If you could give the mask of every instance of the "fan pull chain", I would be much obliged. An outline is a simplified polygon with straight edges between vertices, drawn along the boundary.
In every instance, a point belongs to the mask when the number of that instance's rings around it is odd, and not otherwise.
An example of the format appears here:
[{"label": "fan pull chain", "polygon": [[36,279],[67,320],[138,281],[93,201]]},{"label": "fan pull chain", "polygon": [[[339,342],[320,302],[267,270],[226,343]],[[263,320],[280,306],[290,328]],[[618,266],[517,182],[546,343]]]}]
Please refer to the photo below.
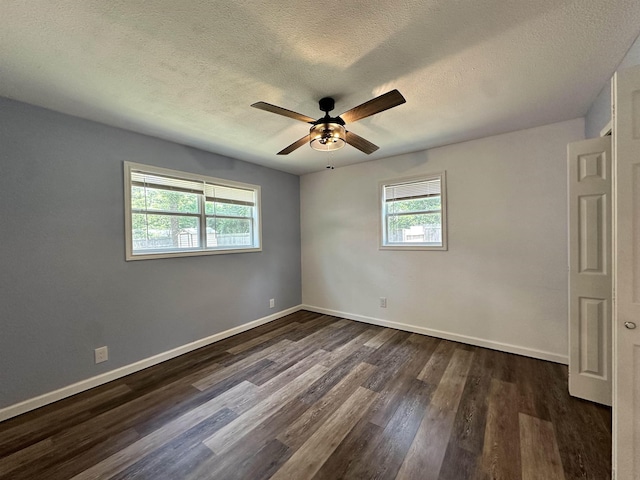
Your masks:
[{"label": "fan pull chain", "polygon": [[329,151],[329,160],[327,164],[326,169],[331,170],[335,169],[335,167],[333,164],[333,160],[335,153],[334,151]]}]

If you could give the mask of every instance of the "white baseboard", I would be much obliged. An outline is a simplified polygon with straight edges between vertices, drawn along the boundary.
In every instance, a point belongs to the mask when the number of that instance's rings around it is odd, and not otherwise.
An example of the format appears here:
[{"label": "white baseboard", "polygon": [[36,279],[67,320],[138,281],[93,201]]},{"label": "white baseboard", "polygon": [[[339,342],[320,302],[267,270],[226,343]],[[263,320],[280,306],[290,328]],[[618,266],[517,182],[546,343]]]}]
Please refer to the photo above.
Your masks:
[{"label": "white baseboard", "polygon": [[514,345],[448,332],[391,321],[319,307],[303,304],[300,309],[323,314],[349,319],[361,322],[430,336],[500,351],[506,352],[567,365],[568,363],[568,356],[540,350]]},{"label": "white baseboard", "polygon": [[10,406],[0,409],[0,421],[8,419],[87,390],[155,365],[234,335],[270,322],[300,310],[302,306],[298,305],[236,327],[147,358],[102,374],[36,397],[32,398]]}]

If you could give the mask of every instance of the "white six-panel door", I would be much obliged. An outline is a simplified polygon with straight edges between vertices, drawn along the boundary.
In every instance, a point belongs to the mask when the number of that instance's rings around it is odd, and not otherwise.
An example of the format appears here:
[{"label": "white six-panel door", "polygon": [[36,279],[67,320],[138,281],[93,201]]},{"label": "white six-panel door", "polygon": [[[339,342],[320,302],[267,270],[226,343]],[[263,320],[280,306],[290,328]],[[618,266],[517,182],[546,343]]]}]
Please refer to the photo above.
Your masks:
[{"label": "white six-panel door", "polygon": [[614,78],[614,103],[615,107],[614,122],[614,187],[616,194],[614,213],[614,278],[615,294],[613,318],[614,352],[613,415],[613,466],[617,480],[640,480],[640,66],[617,73]]},{"label": "white six-panel door", "polygon": [[612,396],[612,346],[611,323],[612,301],[612,172],[611,137],[602,137],[568,144],[569,238],[569,390],[571,395],[611,406]]}]

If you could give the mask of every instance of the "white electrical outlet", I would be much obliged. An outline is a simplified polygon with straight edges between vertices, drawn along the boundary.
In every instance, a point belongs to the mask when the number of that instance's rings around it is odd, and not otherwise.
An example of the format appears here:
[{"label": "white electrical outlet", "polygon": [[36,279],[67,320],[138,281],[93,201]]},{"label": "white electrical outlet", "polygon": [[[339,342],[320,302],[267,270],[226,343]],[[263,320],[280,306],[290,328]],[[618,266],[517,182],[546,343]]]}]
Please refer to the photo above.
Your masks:
[{"label": "white electrical outlet", "polygon": [[96,348],[94,352],[95,354],[95,362],[96,364],[100,363],[105,362],[108,360],[108,347],[106,346],[102,346],[104,347]]},{"label": "white electrical outlet", "polygon": [[270,308],[274,308],[275,306],[275,299],[270,299],[269,302],[269,306]]},{"label": "white electrical outlet", "polygon": [[380,307],[383,308],[387,308],[387,298],[385,297],[380,297]]}]

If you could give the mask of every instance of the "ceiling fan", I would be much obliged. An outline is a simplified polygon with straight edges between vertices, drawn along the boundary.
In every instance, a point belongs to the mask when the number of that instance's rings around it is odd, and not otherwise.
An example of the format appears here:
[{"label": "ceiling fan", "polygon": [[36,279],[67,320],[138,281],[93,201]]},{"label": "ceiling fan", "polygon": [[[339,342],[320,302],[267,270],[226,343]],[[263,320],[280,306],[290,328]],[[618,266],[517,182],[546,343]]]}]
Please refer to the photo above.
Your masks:
[{"label": "ceiling fan", "polygon": [[354,122],[405,103],[405,99],[398,90],[394,89],[353,108],[336,117],[330,117],[329,112],[335,108],[335,102],[333,98],[329,97],[322,98],[319,102],[319,107],[321,111],[325,112],[325,116],[317,120],[290,110],[264,102],[258,102],[250,105],[255,108],[292,118],[312,125],[309,133],[279,152],[278,155],[287,155],[307,143],[316,150],[325,151],[337,150],[348,144],[368,155],[376,151],[379,147],[363,138],[345,129],[345,124]]}]

